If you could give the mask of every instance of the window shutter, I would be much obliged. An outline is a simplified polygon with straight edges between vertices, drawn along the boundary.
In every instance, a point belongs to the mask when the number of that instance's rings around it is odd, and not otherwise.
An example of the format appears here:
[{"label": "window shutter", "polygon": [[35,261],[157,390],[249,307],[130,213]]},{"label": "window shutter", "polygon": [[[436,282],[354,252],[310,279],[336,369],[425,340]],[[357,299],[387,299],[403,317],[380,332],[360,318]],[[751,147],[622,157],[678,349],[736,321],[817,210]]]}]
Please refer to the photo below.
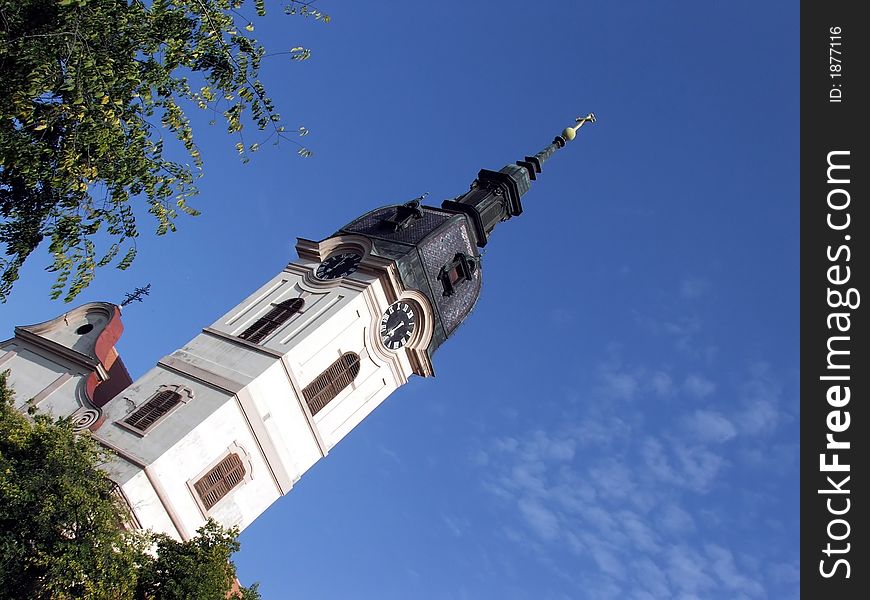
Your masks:
[{"label": "window shutter", "polygon": [[360,369],[360,357],[356,354],[351,352],[344,354],[307,386],[303,389],[303,394],[312,415],[316,414],[344,389],[350,385],[358,374]]},{"label": "window shutter", "polygon": [[208,510],[244,480],[246,472],[239,456],[234,453],[226,457],[195,483],[194,487],[200,498],[204,507]]},{"label": "window shutter", "polygon": [[148,430],[158,420],[181,402],[181,395],[175,391],[165,390],[157,393],[144,404],[131,414],[124,419],[124,423],[137,430],[144,432]]},{"label": "window shutter", "polygon": [[239,337],[245,339],[254,343],[258,343],[284,323],[294,314],[301,310],[304,305],[304,301],[301,297],[283,301],[274,306],[271,310],[240,334]]}]

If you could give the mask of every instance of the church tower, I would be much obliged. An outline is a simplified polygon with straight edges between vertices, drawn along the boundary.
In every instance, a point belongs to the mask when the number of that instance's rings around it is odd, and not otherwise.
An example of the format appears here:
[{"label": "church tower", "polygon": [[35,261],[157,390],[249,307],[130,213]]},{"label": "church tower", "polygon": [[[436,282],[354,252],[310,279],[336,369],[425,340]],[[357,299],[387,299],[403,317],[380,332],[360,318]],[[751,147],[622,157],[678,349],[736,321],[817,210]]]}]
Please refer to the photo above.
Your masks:
[{"label": "church tower", "polygon": [[484,247],[497,224],[523,213],[521,200],[547,159],[574,137],[580,126],[596,120],[592,114],[579,119],[539,153],[496,171],[481,170],[469,191],[436,207],[423,205],[420,199],[367,212],[322,241],[297,240],[298,257],[275,276],[132,384],[113,347],[120,333],[119,312],[113,304],[92,303],[41,325],[16,328],[16,338],[0,344],[0,362],[12,370],[12,388],[32,390],[53,414],[89,415],[77,422],[119,458],[107,468],[131,508],[137,524],[186,540],[211,516],[223,525],[245,528],[371,412],[412,375],[433,376],[432,356],[472,311],[480,293],[482,272],[478,248]]}]

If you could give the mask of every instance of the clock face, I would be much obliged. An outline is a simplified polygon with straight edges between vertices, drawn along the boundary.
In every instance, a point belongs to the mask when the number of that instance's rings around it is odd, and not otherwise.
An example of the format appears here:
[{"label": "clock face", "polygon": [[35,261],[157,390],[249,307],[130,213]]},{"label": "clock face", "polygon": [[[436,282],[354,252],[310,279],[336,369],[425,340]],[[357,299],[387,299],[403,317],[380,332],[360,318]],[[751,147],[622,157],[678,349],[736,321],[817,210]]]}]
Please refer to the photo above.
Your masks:
[{"label": "clock face", "polygon": [[356,271],[362,259],[361,255],[350,252],[331,256],[322,262],[316,269],[315,275],[318,279],[325,280],[331,280],[347,276]]},{"label": "clock face", "polygon": [[399,301],[392,304],[385,312],[382,317],[380,324],[380,334],[382,342],[387,349],[396,350],[402,347],[410,341],[416,325],[416,315],[410,303]]}]

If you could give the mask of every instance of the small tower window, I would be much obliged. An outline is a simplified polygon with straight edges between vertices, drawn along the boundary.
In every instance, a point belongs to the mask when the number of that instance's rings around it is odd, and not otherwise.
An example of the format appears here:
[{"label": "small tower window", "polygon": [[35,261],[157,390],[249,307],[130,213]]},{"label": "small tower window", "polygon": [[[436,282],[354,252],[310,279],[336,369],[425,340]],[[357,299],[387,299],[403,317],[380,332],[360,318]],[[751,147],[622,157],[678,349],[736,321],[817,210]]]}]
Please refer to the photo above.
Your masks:
[{"label": "small tower window", "polygon": [[471,280],[474,272],[478,266],[479,259],[463,253],[457,253],[452,260],[441,268],[438,275],[438,280],[442,283],[443,289],[442,296],[451,296],[455,291],[458,285],[465,281]]},{"label": "small tower window", "polygon": [[137,431],[143,433],[152,427],[163,417],[183,401],[180,392],[169,390],[162,390],[157,393],[132,413],[123,420],[124,424]]},{"label": "small tower window", "polygon": [[267,313],[240,334],[239,337],[254,343],[258,343],[284,323],[294,314],[300,311],[304,305],[304,301],[301,297],[283,301],[277,304]]},{"label": "small tower window", "polygon": [[352,383],[360,371],[360,357],[356,354],[351,352],[344,354],[307,386],[303,389],[303,394],[312,415],[316,414],[344,389]]},{"label": "small tower window", "polygon": [[246,472],[239,454],[233,453],[227,456],[193,485],[205,509],[210,509],[245,479]]}]

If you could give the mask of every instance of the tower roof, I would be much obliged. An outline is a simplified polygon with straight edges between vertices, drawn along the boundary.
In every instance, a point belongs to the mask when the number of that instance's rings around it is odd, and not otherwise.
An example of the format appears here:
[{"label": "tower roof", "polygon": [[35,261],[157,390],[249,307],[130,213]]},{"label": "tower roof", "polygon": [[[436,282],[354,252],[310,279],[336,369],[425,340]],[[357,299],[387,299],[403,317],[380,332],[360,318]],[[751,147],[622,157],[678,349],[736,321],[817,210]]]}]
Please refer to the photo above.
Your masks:
[{"label": "tower roof", "polygon": [[492,231],[498,223],[522,213],[521,197],[528,191],[547,160],[559,149],[575,138],[580,126],[596,120],[593,113],[575,119],[575,125],[567,128],[540,152],[505,166],[499,171],[481,170],[468,192],[456,198],[443,202],[441,208],[421,205],[422,197],[404,204],[382,207],[366,213],[339,230],[338,234],[362,235],[370,239],[373,254],[395,261],[404,288],[418,290],[428,297],[435,314],[434,333],[428,349],[430,356],[458,327],[472,311],[480,295],[482,276],[477,248],[485,246]]}]

